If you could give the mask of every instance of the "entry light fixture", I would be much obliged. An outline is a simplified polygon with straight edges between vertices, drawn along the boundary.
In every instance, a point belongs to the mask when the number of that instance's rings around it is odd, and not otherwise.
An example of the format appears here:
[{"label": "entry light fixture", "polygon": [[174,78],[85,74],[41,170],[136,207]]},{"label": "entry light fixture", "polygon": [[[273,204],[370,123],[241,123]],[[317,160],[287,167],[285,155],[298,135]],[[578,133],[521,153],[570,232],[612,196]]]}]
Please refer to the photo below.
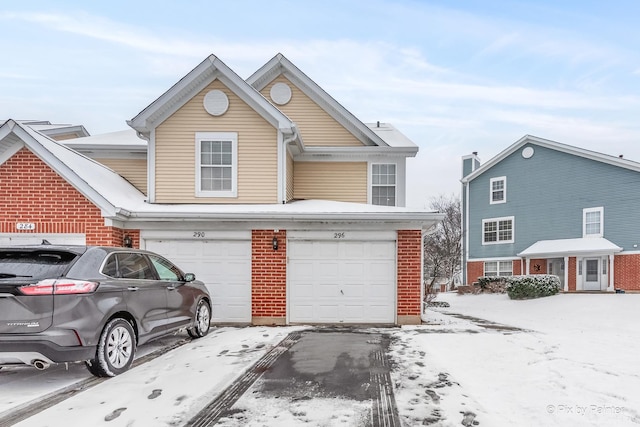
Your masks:
[{"label": "entry light fixture", "polygon": [[274,251],[277,251],[278,249],[278,240],[276,236],[274,236],[272,240],[272,246]]},{"label": "entry light fixture", "polygon": [[129,235],[125,235],[123,239],[123,243],[124,247],[131,248],[132,248],[132,243],[133,245],[132,239]]}]

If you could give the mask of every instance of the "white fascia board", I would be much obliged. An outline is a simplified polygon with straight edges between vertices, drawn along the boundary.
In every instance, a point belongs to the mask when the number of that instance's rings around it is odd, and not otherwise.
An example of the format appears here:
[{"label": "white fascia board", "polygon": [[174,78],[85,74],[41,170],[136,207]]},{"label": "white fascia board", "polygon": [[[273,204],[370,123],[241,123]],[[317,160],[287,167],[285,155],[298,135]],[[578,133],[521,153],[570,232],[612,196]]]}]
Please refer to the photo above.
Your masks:
[{"label": "white fascia board", "polygon": [[368,146],[363,146],[359,147],[304,147],[303,151],[295,156],[295,161],[316,161],[320,158],[331,158],[334,162],[336,158],[345,157],[353,158],[355,156],[365,156],[369,158],[377,156],[404,157],[415,157],[418,151],[417,147],[402,147],[398,148],[390,147]]},{"label": "white fascia board", "polygon": [[193,221],[211,220],[235,222],[260,220],[297,222],[302,221],[343,222],[348,221],[367,222],[402,223],[419,223],[430,227],[443,219],[445,214],[437,213],[411,212],[389,213],[374,212],[370,213],[352,212],[329,213],[325,212],[285,213],[263,212],[244,212],[234,213],[226,212],[222,213],[212,212],[169,212],[156,211],[152,212],[131,212],[128,218],[128,222],[144,222],[152,220],[159,222],[170,222]]}]

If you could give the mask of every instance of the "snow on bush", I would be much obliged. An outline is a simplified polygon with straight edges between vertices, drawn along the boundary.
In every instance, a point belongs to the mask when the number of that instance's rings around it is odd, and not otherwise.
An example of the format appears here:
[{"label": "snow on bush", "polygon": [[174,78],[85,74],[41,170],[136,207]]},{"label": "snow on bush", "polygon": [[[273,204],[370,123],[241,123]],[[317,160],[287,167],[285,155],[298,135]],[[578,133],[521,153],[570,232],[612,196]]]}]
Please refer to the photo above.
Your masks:
[{"label": "snow on bush", "polygon": [[507,277],[507,293],[510,299],[530,299],[554,295],[558,293],[560,289],[560,280],[558,276],[554,275],[539,274],[537,275],[531,275],[511,276]]}]

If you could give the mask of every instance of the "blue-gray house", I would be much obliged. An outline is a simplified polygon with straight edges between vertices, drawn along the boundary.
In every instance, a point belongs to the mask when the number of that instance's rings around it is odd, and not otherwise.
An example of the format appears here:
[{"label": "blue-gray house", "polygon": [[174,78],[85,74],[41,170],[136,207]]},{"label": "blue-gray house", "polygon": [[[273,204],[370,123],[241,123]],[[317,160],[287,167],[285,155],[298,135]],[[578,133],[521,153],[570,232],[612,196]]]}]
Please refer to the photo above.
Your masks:
[{"label": "blue-gray house", "polygon": [[565,291],[589,291],[640,290],[640,163],[579,148],[527,135],[486,163],[481,165],[476,153],[463,157],[462,197],[463,263],[464,283],[471,284],[481,276],[502,276],[524,274],[554,274],[559,276]]}]

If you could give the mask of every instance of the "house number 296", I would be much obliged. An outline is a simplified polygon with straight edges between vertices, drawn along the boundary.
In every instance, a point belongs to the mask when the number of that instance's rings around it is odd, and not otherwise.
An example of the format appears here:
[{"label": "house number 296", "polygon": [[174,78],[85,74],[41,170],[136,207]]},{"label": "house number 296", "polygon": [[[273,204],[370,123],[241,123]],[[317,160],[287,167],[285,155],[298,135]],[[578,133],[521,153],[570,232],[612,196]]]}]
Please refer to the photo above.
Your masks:
[{"label": "house number 296", "polygon": [[345,233],[343,232],[337,232],[335,233],[334,234],[334,239],[341,239],[345,238]]},{"label": "house number 296", "polygon": [[204,238],[205,236],[205,232],[199,231],[197,231],[193,233],[193,237],[196,238]]}]

